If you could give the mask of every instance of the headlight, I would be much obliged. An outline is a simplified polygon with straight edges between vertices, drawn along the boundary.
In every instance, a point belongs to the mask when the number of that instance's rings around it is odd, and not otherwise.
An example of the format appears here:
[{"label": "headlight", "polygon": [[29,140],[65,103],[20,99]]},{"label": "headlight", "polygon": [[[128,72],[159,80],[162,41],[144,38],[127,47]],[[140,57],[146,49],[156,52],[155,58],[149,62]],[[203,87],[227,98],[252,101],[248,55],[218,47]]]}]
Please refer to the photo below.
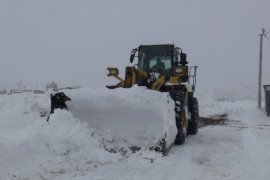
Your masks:
[{"label": "headlight", "polygon": [[118,76],[119,74],[119,72],[117,68],[113,68],[109,67],[108,69],[107,67],[107,76]]}]

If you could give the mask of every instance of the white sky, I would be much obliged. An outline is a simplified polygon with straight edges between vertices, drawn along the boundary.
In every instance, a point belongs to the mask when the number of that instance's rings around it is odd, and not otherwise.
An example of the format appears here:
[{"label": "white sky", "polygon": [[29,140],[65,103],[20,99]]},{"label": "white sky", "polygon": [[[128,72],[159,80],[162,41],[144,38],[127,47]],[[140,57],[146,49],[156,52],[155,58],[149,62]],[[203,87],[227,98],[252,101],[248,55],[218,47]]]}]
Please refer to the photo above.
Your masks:
[{"label": "white sky", "polygon": [[[270,31],[270,0],[202,0],[116,0],[112,1],[96,0],[0,0],[0,87],[9,84],[16,84],[21,79],[23,83],[31,85],[39,84],[43,88],[47,82],[56,81],[60,86],[73,85],[78,85],[90,87],[102,87],[108,84],[112,84],[116,81],[106,77],[106,66],[117,66],[123,74],[125,66],[129,65],[130,50],[142,44],[173,43],[182,48],[188,55],[188,60],[191,65],[198,65],[198,89],[229,88],[238,90],[246,88],[256,92],[258,75],[259,39],[258,35],[263,27]],[[264,77],[263,82],[270,84],[270,68],[270,41],[264,40]]]}]

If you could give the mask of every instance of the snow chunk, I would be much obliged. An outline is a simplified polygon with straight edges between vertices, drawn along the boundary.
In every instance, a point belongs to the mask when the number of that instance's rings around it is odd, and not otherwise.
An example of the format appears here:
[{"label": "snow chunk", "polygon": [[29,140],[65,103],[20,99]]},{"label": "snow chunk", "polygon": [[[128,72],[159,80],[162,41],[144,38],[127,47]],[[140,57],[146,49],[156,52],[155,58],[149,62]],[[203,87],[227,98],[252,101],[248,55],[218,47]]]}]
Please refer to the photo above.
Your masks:
[{"label": "snow chunk", "polygon": [[110,148],[122,148],[126,149],[129,147],[138,147],[149,148],[156,145],[164,139],[166,142],[166,148],[173,144],[174,142],[177,131],[175,121],[174,103],[168,93],[163,93],[142,88],[136,86],[130,89],[117,89],[113,90],[101,89],[96,90],[90,89],[82,89],[74,91],[66,91],[66,94],[73,100],[67,103],[69,109],[75,117],[84,122],[88,123],[90,127],[98,130],[104,139],[104,143],[106,147],[110,146]]}]

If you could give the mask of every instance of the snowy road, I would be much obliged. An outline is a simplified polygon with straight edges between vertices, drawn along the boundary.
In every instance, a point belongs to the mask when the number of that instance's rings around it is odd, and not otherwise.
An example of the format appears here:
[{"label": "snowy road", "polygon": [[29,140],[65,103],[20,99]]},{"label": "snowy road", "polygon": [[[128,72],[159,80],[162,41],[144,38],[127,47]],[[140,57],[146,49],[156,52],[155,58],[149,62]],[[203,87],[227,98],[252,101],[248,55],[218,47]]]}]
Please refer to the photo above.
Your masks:
[{"label": "snowy road", "polygon": [[57,112],[49,125],[39,117],[39,110],[48,108],[48,102],[47,97],[34,97],[30,95],[17,95],[15,96],[3,96],[0,100],[0,179],[26,180],[24,179],[59,180],[73,179],[78,180],[97,180],[118,179],[126,180],[153,179],[157,180],[174,179],[206,180],[225,179],[236,179],[243,180],[250,179],[267,180],[270,176],[270,119],[266,117],[263,111],[256,108],[256,102],[251,100],[225,101],[218,101],[213,98],[205,97],[199,98],[200,104],[200,114],[205,117],[226,113],[229,119],[223,124],[212,126],[206,126],[200,129],[197,135],[188,137],[184,145],[172,147],[168,155],[164,157],[158,153],[146,151],[140,151],[124,159],[118,154],[112,154],[105,151],[101,148],[97,137],[89,135],[95,133],[84,124],[73,118],[71,114],[66,112]]},{"label": "snowy road", "polygon": [[[265,180],[269,178],[270,174],[269,168],[270,156],[269,154],[270,142],[267,138],[270,136],[270,130],[260,130],[249,128],[216,127],[208,127],[201,129],[198,135],[188,138],[184,146],[174,146],[171,150],[168,156],[163,158],[149,155],[144,155],[121,162],[99,168],[82,177],[74,178],[80,180],[93,178],[94,179],[148,179],[199,179],[203,180],[216,179],[260,179]],[[261,140],[265,142],[257,142]],[[151,158],[153,159],[151,164]]]},{"label": "snowy road", "polygon": [[77,180],[92,179],[106,180],[104,179],[127,179],[131,180],[148,179],[162,180],[169,179],[175,180],[184,179],[198,180],[241,179],[245,180],[250,179],[267,180],[270,176],[270,119],[266,118],[262,110],[257,110],[255,106],[256,101],[234,101],[221,102],[217,101],[212,102],[206,101],[202,102],[202,110],[201,114],[208,116],[225,113],[229,114],[228,122],[223,125],[209,126],[201,128],[196,136],[189,136],[183,146],[174,146],[170,151],[168,156],[163,157],[148,153],[137,154],[125,161],[112,164],[100,167],[93,171],[87,173],[86,175],[74,178]]}]

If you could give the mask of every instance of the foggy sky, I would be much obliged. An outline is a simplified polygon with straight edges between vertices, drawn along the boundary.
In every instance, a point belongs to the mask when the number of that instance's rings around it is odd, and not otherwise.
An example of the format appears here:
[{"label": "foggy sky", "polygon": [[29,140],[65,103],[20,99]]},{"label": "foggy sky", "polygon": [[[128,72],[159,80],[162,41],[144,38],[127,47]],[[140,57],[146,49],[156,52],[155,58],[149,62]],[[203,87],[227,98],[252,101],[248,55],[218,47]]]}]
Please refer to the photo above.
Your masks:
[{"label": "foggy sky", "polygon": [[[123,75],[125,65],[129,65],[130,50],[142,44],[173,43],[183,49],[187,54],[190,65],[198,65],[198,89],[230,88],[239,91],[245,89],[256,93],[258,80],[259,34],[263,26],[270,31],[270,0],[264,0],[206,0],[202,1],[196,0],[117,0],[111,1],[97,0],[0,0],[0,86],[13,85],[21,80],[30,86],[39,84],[39,88],[44,88],[46,83],[53,81],[57,82],[60,86],[79,85],[86,87],[103,87],[107,84],[114,84],[114,80],[106,77],[106,66],[117,66]],[[270,83],[270,41],[264,40],[263,83]]]}]

